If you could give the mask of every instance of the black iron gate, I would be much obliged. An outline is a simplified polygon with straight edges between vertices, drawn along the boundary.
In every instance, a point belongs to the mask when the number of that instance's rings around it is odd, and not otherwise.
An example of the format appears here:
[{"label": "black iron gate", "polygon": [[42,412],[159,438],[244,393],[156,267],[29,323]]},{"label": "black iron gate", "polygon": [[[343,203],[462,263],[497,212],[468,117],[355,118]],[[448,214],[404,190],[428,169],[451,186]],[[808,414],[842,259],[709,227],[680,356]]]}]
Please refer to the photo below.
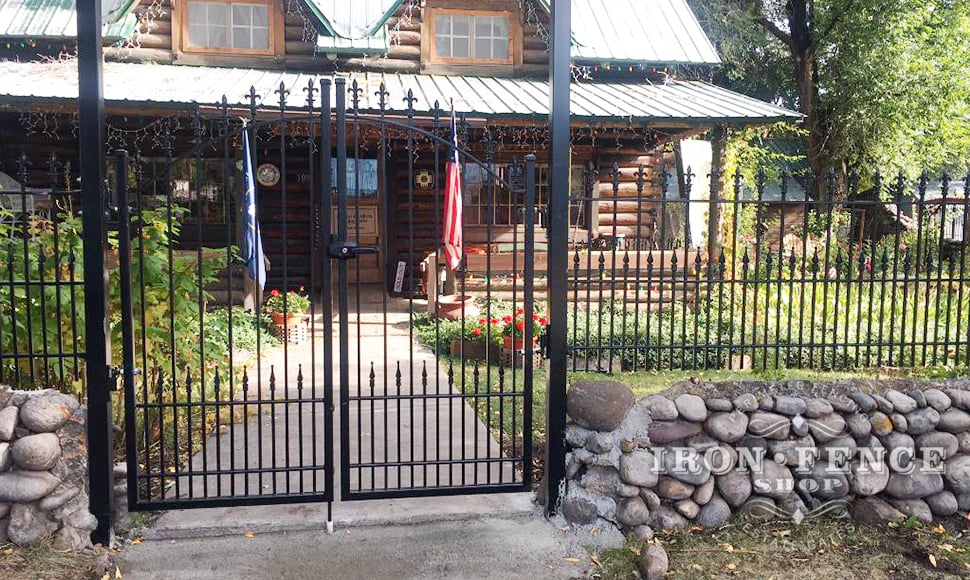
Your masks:
[{"label": "black iron gate", "polygon": [[[435,102],[418,112],[413,94],[391,95],[381,84],[374,107],[364,110],[358,84],[324,78],[302,87],[306,102],[292,106],[291,90],[280,84],[277,107],[267,108],[252,89],[246,107],[200,107],[192,118],[160,127],[156,144],[134,153],[117,152],[111,181],[117,208],[120,311],[113,329],[122,352],[129,507],[133,510],[247,505],[525,490],[532,486],[532,388],[543,310],[532,298],[536,215],[535,157],[498,164],[488,128],[460,124],[462,147],[454,147],[452,123]],[[466,234],[465,256],[456,271],[444,267],[440,248],[445,164],[456,157],[463,169],[463,198],[474,210],[475,238]],[[477,138],[484,153],[476,157],[468,143]],[[262,256],[247,239],[260,241]],[[395,98],[407,104],[392,111]]]}]

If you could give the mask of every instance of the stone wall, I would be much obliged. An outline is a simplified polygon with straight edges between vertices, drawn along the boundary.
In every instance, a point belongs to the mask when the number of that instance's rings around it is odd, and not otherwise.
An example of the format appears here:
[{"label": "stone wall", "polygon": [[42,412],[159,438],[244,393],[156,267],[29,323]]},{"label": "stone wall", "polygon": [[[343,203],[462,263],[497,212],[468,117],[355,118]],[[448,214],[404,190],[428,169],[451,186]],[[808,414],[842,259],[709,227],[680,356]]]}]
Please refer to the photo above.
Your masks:
[{"label": "stone wall", "polygon": [[824,514],[850,514],[871,523],[914,517],[926,522],[970,510],[970,378],[945,381],[862,381],[816,384],[799,381],[681,384],[665,392],[636,401],[627,386],[612,381],[576,382],[567,395],[568,426],[567,487],[561,507],[562,516],[575,525],[614,525],[648,540],[659,530],[690,527],[715,528],[737,513],[757,518],[790,518],[799,523]]},{"label": "stone wall", "polygon": [[86,411],[75,398],[49,390],[24,392],[0,385],[0,545],[9,542],[24,546],[51,539],[54,549],[79,549],[91,546],[90,533],[98,522],[88,510],[87,476]]}]

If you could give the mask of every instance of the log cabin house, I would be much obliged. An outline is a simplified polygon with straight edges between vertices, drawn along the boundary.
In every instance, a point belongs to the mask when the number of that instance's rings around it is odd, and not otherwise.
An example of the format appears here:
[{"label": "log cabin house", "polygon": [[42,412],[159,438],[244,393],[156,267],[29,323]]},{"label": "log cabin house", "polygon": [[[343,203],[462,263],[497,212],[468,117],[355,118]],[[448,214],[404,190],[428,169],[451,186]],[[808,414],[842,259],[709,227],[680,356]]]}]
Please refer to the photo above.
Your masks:
[{"label": "log cabin house", "polygon": [[[320,76],[341,75],[360,84],[360,111],[378,111],[377,87],[387,86],[387,115],[407,115],[405,96],[414,91],[413,113],[424,116],[449,103],[468,123],[463,145],[505,174],[515,158],[537,153],[539,209],[548,197],[545,120],[548,113],[549,0],[105,0],[105,98],[109,147],[138,151],[147,164],[163,159],[162,127],[174,135],[174,156],[191,148],[193,113],[201,107],[215,108],[224,95],[230,106],[246,110],[251,86],[263,104],[274,105],[281,82],[291,89],[286,106],[303,107],[307,82]],[[617,235],[629,241],[636,234],[655,244],[678,231],[655,232],[655,211],[642,222],[635,174],[645,171],[644,196],[662,196],[659,174],[666,169],[683,181],[684,168],[677,143],[686,138],[712,138],[715,162],[727,128],[799,119],[797,113],[720,88],[707,81],[720,59],[685,0],[573,0],[572,194],[594,201],[574,207],[571,237],[577,247]],[[75,16],[71,0],[0,0],[0,171],[17,176],[20,157],[28,159],[27,186],[43,188],[49,179],[46,161],[52,155],[77,166]],[[382,172],[389,180],[362,178],[357,202],[362,209],[361,241],[380,247],[380,255],[364,257],[358,274],[365,283],[394,279],[380,268],[403,261],[416,270],[437,247],[433,199],[442,194],[434,179],[407,183],[421,175],[441,175],[427,142],[408,152],[404,138],[393,140],[391,154],[379,161],[370,135],[361,134],[357,156],[366,175]],[[259,194],[264,243],[271,262],[286,248],[289,256],[288,284],[307,284],[307,254],[313,223],[305,201],[310,190],[299,167],[302,150],[293,134],[294,148],[287,155],[287,235],[275,225],[280,218],[279,183],[262,187]],[[475,271],[486,251],[511,264],[507,251],[517,232],[514,195],[497,199],[491,213],[495,230],[486,248],[486,212],[479,173],[472,168],[465,174],[465,240],[469,250],[468,271]],[[233,243],[228,213],[238,211],[239,180],[226,192],[220,163],[207,167],[205,192],[184,192],[196,201],[188,219],[204,227],[184,227],[181,243],[185,249]],[[259,155],[262,163],[277,164],[275,149],[267,146]],[[281,285],[279,268],[270,270],[270,285]],[[538,249],[544,240],[541,221],[537,227]],[[537,254],[537,272],[545,263]]]}]

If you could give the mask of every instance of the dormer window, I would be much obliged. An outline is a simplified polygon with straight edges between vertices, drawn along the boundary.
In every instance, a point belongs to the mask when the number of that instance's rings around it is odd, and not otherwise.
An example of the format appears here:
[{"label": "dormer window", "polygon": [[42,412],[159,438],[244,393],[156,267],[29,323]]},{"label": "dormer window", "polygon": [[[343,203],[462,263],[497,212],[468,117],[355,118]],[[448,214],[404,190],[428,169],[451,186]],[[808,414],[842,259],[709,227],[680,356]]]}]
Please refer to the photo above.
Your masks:
[{"label": "dormer window", "polygon": [[513,62],[512,28],[509,14],[496,12],[472,12],[440,9],[434,11],[432,16],[434,45],[433,52],[433,60],[441,62],[461,62],[491,64],[509,64]]},{"label": "dormer window", "polygon": [[188,0],[185,12],[183,49],[188,52],[225,53],[255,55],[273,54],[273,43],[274,15],[273,5],[269,1],[251,0],[236,1],[230,0],[217,1],[201,0]]}]

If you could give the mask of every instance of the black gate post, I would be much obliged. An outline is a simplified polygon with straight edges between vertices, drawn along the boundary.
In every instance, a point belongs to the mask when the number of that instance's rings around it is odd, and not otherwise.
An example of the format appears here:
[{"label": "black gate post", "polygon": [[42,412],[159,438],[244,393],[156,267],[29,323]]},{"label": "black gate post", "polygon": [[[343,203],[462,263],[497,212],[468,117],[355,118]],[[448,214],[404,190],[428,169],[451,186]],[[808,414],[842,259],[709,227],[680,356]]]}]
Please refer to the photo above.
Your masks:
[{"label": "black gate post", "polygon": [[105,211],[106,207],[103,190],[104,174],[104,127],[101,32],[102,20],[101,0],[77,0],[78,21],[80,165],[83,221],[83,276],[85,319],[85,383],[87,391],[88,420],[87,429],[90,488],[90,510],[99,522],[91,536],[95,543],[108,544],[112,534],[113,495],[113,459],[111,398],[109,380],[110,347],[108,329],[107,276],[104,260],[104,250],[107,244]]},{"label": "black gate post", "polygon": [[545,476],[546,513],[550,515],[556,512],[559,502],[560,487],[565,475],[565,445],[563,440],[566,418],[565,408],[567,359],[567,314],[568,226],[570,159],[570,65],[571,24],[570,0],[551,0],[552,41],[550,63],[550,125],[551,135],[548,213],[549,217],[548,243],[549,362],[547,381],[547,398]]}]

